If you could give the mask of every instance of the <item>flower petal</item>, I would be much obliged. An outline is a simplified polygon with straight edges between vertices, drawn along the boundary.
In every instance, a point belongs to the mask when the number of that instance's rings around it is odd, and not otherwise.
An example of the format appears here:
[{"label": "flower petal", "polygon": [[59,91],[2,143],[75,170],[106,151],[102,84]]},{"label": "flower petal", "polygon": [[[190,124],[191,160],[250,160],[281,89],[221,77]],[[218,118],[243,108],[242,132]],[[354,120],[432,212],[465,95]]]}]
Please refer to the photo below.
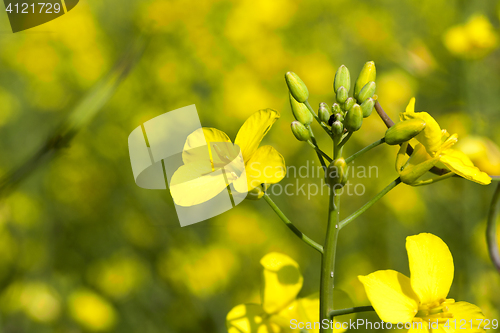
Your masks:
[{"label": "flower petal", "polygon": [[243,194],[245,190],[250,191],[261,184],[274,184],[279,182],[285,177],[286,169],[284,158],[278,151],[271,146],[266,145],[258,148],[249,160],[245,164],[245,169],[246,179],[242,175],[234,184],[236,190]]},{"label": "flower petal", "polygon": [[448,168],[455,173],[466,179],[470,180],[483,185],[487,185],[491,183],[491,178],[487,173],[483,172],[473,164],[466,154],[458,150],[453,149],[449,149],[444,151],[440,157],[440,161]]},{"label": "flower petal", "polygon": [[438,151],[441,145],[441,139],[442,135],[440,126],[432,116],[426,112],[414,112],[414,107],[415,101],[413,97],[412,99],[407,107],[406,111],[400,114],[400,120],[419,119],[423,120],[426,124],[424,130],[415,137],[418,141],[424,145],[428,153],[432,155],[437,151]]},{"label": "flower petal", "polygon": [[284,254],[276,253],[269,253],[261,259],[261,263],[264,268],[263,306],[264,310],[270,314],[275,314],[293,302],[301,289],[303,282],[303,278],[298,265],[294,260]]},{"label": "flower petal", "polygon": [[169,187],[174,201],[177,205],[186,207],[196,205],[207,201],[213,198],[226,188],[228,184],[237,179],[233,173],[226,173],[227,183],[221,169],[212,172],[212,166],[209,160],[205,160],[194,163],[189,163],[178,168],[172,176]]},{"label": "flower petal", "polygon": [[268,320],[264,319],[267,315],[261,305],[255,304],[242,304],[233,308],[228,314],[226,318],[226,326],[229,333],[277,333],[281,331],[278,326],[269,322]]},{"label": "flower petal", "polygon": [[406,244],[406,248],[408,253],[411,276],[411,284],[412,288],[419,297],[421,304],[426,304],[444,300],[447,296],[453,280],[454,272],[454,268],[453,259],[448,247],[440,238],[432,234],[426,233],[422,233],[418,235],[407,237]]},{"label": "flower petal", "polygon": [[448,305],[447,311],[453,314],[453,319],[450,320],[448,327],[443,326],[445,325],[440,325],[444,332],[449,333],[460,332],[475,333],[484,332],[484,327],[486,323],[484,322],[486,318],[483,314],[480,308],[475,305],[465,302],[459,302]]},{"label": "flower petal", "polygon": [[[216,153],[212,151],[211,147],[212,147],[211,143],[222,142],[232,142],[224,132],[214,128],[203,127],[203,128],[198,129],[189,135],[186,140],[183,150],[182,157],[184,164],[195,163],[201,160],[207,159],[209,157],[214,164],[220,164],[220,159]],[[210,147],[206,150],[200,147]],[[222,145],[225,147],[229,147],[232,145]],[[208,155],[206,154],[208,149]],[[234,154],[228,153],[230,155]]]},{"label": "flower petal", "polygon": [[249,160],[257,149],[264,136],[265,136],[275,122],[280,116],[279,112],[271,109],[264,109],[254,113],[247,119],[238,132],[236,137],[235,142],[240,148],[245,161],[245,163]]},{"label": "flower petal", "polygon": [[412,97],[410,100],[410,101],[405,110],[406,113],[414,113],[415,111],[415,101],[416,103],[415,97]]},{"label": "flower petal", "polygon": [[368,298],[378,315],[383,321],[392,323],[407,322],[411,322],[418,310],[418,297],[413,291],[411,287],[410,279],[404,275],[394,270],[380,270],[365,276],[357,276],[365,288]]}]

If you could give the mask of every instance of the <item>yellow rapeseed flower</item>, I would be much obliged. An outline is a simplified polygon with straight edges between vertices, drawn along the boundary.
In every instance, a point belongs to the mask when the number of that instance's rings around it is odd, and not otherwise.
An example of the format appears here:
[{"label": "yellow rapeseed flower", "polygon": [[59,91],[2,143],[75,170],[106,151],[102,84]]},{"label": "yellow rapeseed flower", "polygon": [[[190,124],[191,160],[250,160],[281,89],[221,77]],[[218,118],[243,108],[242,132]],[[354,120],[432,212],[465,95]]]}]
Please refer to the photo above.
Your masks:
[{"label": "yellow rapeseed flower", "polygon": [[117,321],[117,315],[113,306],[105,299],[99,295],[89,290],[83,289],[71,293],[68,300],[69,312],[72,318],[82,326],[91,331],[107,331],[113,328]]},{"label": "yellow rapeseed flower", "polygon": [[411,276],[410,278],[394,270],[385,270],[377,271],[366,276],[359,276],[371,303],[378,315],[383,321],[395,324],[400,323],[408,324],[406,328],[411,327],[410,332],[444,332],[451,333],[456,332],[473,333],[484,332],[484,316],[478,306],[465,302],[456,302],[452,299],[447,299],[454,275],[454,268],[453,259],[448,247],[439,237],[428,233],[424,233],[408,237],[406,241]]},{"label": "yellow rapeseed flower", "polygon": [[[182,155],[184,165],[178,168],[171,178],[170,191],[176,204],[182,206],[191,206],[205,202],[213,198],[225,189],[229,184],[233,184],[235,190],[241,193],[251,192],[262,184],[275,184],[284,178],[286,171],[284,158],[277,150],[268,145],[259,147],[260,143],[275,122],[280,116],[277,111],[270,109],[264,109],[256,112],[249,117],[242,126],[237,134],[234,146],[226,133],[214,128],[201,128],[189,135],[186,141]],[[227,171],[223,173],[225,181],[221,181],[221,175],[214,172],[223,168]],[[226,168],[230,163],[232,167],[229,173]],[[206,144],[210,148],[207,155]],[[242,158],[238,155],[240,151]]]},{"label": "yellow rapeseed flower", "polygon": [[[269,253],[261,259],[261,263],[264,268],[264,285],[262,293],[262,304],[242,304],[235,307],[227,314],[226,322],[229,333],[267,333],[290,332],[300,332],[300,328],[295,330],[291,324],[293,319],[304,325],[310,325],[308,332],[315,333],[319,332],[319,299],[317,294],[305,298],[295,299],[303,284],[303,278],[300,272],[298,264],[288,256],[278,253]],[[334,332],[341,332],[345,331],[334,327]],[[314,328],[315,322],[318,327]]]},{"label": "yellow rapeseed flower", "polygon": [[447,131],[441,129],[439,125],[431,115],[426,112],[414,112],[415,98],[412,98],[406,109],[406,112],[401,113],[400,117],[402,121],[412,119],[419,119],[425,122],[425,129],[414,138],[419,142],[416,146],[412,156],[404,163],[402,159],[406,152],[408,142],[402,145],[396,162],[396,167],[403,182],[411,185],[415,185],[417,180],[434,166],[440,162],[453,173],[467,179],[483,185],[491,184],[491,179],[488,175],[477,168],[474,165],[464,152],[450,148],[458,141],[457,134],[449,135]]},{"label": "yellow rapeseed flower", "polygon": [[498,36],[488,18],[483,15],[473,15],[466,24],[451,27],[444,35],[444,43],[450,52],[457,56],[464,58],[475,59],[483,57],[488,54],[498,46]]}]

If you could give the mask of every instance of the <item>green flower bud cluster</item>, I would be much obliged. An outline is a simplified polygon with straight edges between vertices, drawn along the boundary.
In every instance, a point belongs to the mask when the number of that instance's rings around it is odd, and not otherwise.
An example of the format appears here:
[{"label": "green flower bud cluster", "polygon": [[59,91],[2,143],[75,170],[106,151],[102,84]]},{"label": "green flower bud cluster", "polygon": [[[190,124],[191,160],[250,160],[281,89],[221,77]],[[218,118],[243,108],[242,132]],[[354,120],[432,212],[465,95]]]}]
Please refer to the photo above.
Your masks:
[{"label": "green flower bud cluster", "polygon": [[[331,127],[334,134],[341,134],[345,130],[352,132],[359,130],[362,126],[363,118],[370,116],[374,108],[377,96],[375,95],[376,85],[375,83],[376,73],[375,63],[371,62],[367,62],[364,66],[355,82],[353,96],[349,98],[349,91],[351,87],[351,80],[350,73],[347,67],[343,65],[339,67],[334,78],[333,87],[336,94],[336,102],[332,107],[331,116],[328,123]],[[336,115],[342,115],[342,119]]]},{"label": "green flower bud cluster", "polygon": [[363,118],[370,116],[374,108],[377,97],[375,94],[376,86],[375,82],[376,74],[375,64],[372,62],[367,62],[363,67],[354,85],[353,97],[348,95],[351,89],[351,79],[349,69],[344,65],[340,66],[337,71],[334,78],[333,86],[336,96],[336,101],[330,109],[326,103],[320,103],[317,116],[312,110],[308,102],[309,92],[306,86],[296,73],[290,72],[285,73],[285,80],[289,90],[289,95],[290,103],[293,115],[296,120],[291,125],[292,132],[297,139],[303,141],[309,141],[312,136],[310,125],[315,117],[328,132],[327,125],[331,127],[330,135],[341,136],[346,132],[354,132],[359,130],[362,126]]}]

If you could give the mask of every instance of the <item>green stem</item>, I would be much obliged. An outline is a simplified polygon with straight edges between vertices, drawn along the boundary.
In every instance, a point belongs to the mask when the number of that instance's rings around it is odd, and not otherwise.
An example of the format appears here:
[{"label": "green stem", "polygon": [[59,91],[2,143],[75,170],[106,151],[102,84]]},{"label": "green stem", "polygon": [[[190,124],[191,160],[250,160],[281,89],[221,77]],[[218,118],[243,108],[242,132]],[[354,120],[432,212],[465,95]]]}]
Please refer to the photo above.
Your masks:
[{"label": "green stem", "polygon": [[329,128],[320,120],[316,113],[312,108],[308,101],[305,101],[304,103],[307,107],[315,119],[325,131],[329,136],[333,138],[333,134]]},{"label": "green stem", "polygon": [[351,137],[353,133],[354,132],[349,132],[344,138],[338,145],[339,148],[342,148],[347,142]]},{"label": "green stem", "polygon": [[368,209],[375,203],[391,190],[401,183],[401,179],[397,178],[373,198],[363,206],[355,212],[340,222],[339,225],[340,229],[341,229],[351,222]]},{"label": "green stem", "polygon": [[500,200],[500,184],[499,182],[494,193],[489,212],[488,217],[486,233],[486,238],[489,252],[491,260],[495,267],[500,273],[500,254],[497,241],[496,222],[499,208],[498,204]]},{"label": "green stem", "polygon": [[263,197],[265,200],[291,231],[307,244],[319,252],[323,254],[323,247],[307,236],[300,231],[285,215],[274,202],[266,192]]},{"label": "green stem", "polygon": [[330,312],[330,319],[332,319],[337,316],[345,315],[349,314],[362,312],[375,311],[373,307],[371,306],[362,306],[360,307],[356,307],[334,310]]},{"label": "green stem", "polygon": [[[328,222],[324,253],[322,257],[321,270],[320,293],[320,322],[330,318],[330,312],[334,310],[334,302],[333,295],[335,271],[335,259],[338,235],[340,229],[338,224],[340,219],[339,209],[340,203],[340,196],[338,190],[334,189],[334,187],[330,187],[331,190],[330,195]],[[332,330],[320,328],[322,333],[332,332]]]},{"label": "green stem", "polygon": [[384,143],[385,143],[385,138],[383,138],[376,141],[357,152],[344,160],[348,164],[354,160],[368,151]]},{"label": "green stem", "polygon": [[311,137],[311,141],[314,146],[315,149],[319,160],[324,170],[326,171],[327,166],[326,165],[322,155],[316,148],[319,149],[319,147],[315,138],[314,134],[310,125],[308,125],[307,128],[309,132]]},{"label": "green stem", "polygon": [[316,152],[324,157],[328,162],[332,162],[333,161],[332,158],[331,158],[317,146],[312,142],[308,140],[309,141],[307,141],[312,148],[315,149]]}]

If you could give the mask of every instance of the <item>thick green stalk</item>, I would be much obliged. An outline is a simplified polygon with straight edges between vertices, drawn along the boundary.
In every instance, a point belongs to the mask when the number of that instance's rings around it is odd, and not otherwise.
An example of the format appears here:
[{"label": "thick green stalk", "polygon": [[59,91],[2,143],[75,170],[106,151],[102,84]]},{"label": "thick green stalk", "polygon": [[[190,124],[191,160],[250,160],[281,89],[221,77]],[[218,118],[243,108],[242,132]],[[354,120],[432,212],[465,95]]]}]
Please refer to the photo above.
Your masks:
[{"label": "thick green stalk", "polygon": [[496,223],[497,218],[498,214],[500,197],[500,182],[496,188],[490,207],[487,224],[486,234],[486,238],[489,252],[491,260],[495,267],[500,273],[500,254],[497,242]]},{"label": "thick green stalk", "polygon": [[[339,228],[338,224],[340,220],[339,210],[340,206],[340,199],[339,190],[335,190],[334,187],[330,187],[331,189],[330,195],[329,210],[327,232],[321,266],[320,297],[320,324],[326,319],[329,320],[330,314],[334,309],[334,304],[333,293],[335,273],[335,259]],[[321,333],[333,332],[330,328],[326,329],[321,328]]]},{"label": "thick green stalk", "polygon": [[385,138],[383,138],[376,141],[357,152],[344,160],[348,164],[354,160],[368,151],[384,143],[385,142]]},{"label": "thick green stalk", "polygon": [[323,246],[317,243],[299,230],[286,216],[279,208],[269,196],[266,192],[263,197],[265,200],[271,207],[292,232],[297,235],[300,239],[313,248],[319,252],[323,254]]},{"label": "thick green stalk", "polygon": [[362,306],[360,307],[356,307],[334,310],[330,312],[330,319],[332,319],[336,316],[338,316],[356,313],[362,312],[375,311],[373,307],[371,306]]},{"label": "thick green stalk", "polygon": [[355,212],[343,220],[339,223],[339,228],[341,229],[351,222],[368,209],[375,203],[391,190],[401,183],[401,180],[402,179],[398,178],[391,183],[368,202]]}]

